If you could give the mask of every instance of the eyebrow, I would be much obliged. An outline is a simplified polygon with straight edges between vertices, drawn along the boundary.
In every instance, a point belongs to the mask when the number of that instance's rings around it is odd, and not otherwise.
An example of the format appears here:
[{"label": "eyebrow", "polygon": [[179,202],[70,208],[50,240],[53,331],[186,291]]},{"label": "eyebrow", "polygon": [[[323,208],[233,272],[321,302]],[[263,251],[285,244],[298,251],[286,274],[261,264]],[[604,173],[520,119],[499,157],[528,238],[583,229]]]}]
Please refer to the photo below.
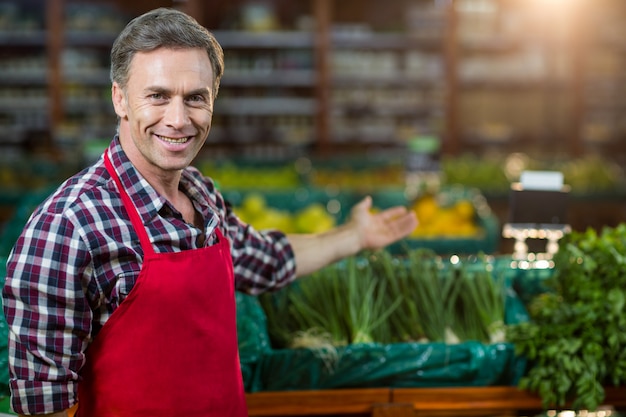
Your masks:
[{"label": "eyebrow", "polygon": [[[153,93],[157,93],[169,95],[172,91],[164,87],[156,86],[149,86],[144,89],[144,91]],[[200,88],[192,90],[186,93],[185,96],[202,95],[211,97],[211,90],[207,87],[205,88]]]},{"label": "eyebrow", "polygon": [[190,91],[187,95],[187,96],[200,95],[211,97],[211,91],[208,87],[206,88],[201,88]]}]

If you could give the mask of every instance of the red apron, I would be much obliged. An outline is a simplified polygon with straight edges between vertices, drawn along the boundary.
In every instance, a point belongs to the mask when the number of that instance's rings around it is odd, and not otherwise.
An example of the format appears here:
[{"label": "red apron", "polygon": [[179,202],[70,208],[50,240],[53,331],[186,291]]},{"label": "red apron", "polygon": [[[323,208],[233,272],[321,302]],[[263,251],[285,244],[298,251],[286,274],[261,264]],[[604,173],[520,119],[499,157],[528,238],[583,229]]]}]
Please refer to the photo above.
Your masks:
[{"label": "red apron", "polygon": [[236,309],[232,263],[228,242],[216,227],[218,243],[209,247],[172,253],[155,254],[139,214],[105,154],[105,165],[120,191],[125,207],[140,238],[144,254],[144,263],[133,289],[107,321],[86,352],[86,363],[81,372],[77,417],[169,417],[248,416],[239,361],[236,327]]}]

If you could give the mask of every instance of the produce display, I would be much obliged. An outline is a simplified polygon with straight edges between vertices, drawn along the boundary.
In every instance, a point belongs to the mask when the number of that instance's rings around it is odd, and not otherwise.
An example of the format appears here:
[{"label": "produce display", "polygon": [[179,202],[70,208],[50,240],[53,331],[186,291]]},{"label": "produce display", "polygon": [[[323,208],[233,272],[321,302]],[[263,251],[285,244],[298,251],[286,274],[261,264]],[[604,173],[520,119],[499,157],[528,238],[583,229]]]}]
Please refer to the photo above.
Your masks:
[{"label": "produce display", "polygon": [[[562,172],[566,184],[570,185],[574,194],[595,194],[609,191],[624,190],[623,171],[617,163],[595,155],[588,155],[578,158],[540,158],[521,153],[501,154],[484,154],[486,155],[464,154],[456,156],[448,155],[441,156],[441,181],[444,186],[463,186],[467,188],[476,188],[487,194],[506,195],[510,188],[510,184],[519,180],[520,173],[524,170],[550,170]],[[332,187],[345,191],[369,192],[384,189],[405,187],[405,167],[401,156],[389,158],[386,162],[348,161],[344,163],[312,160],[302,157],[295,161],[259,166],[258,164],[230,162],[219,165],[205,161],[200,164],[201,170],[217,179],[219,183],[228,188],[247,188],[251,187],[264,188],[293,187],[305,185],[321,188]]]},{"label": "produce display", "polygon": [[578,159],[561,161],[554,164],[552,169],[558,171],[563,172],[565,183],[571,186],[574,193],[583,194],[590,194],[611,192],[624,189],[623,176],[623,170],[618,164],[596,156],[592,155]]},{"label": "produce display", "polygon": [[452,157],[443,157],[441,161],[442,181],[446,184],[457,184],[472,188],[479,188],[483,193],[496,194],[506,194],[510,187],[510,183],[518,178],[519,172],[516,170],[512,177],[507,175],[506,168],[506,157],[501,155],[483,155],[479,156],[471,154],[466,154]]},{"label": "produce display", "polygon": [[506,341],[506,326],[528,319],[525,308],[511,288],[512,280],[506,265],[491,257],[481,256],[443,258],[420,248],[407,257],[380,250],[349,258],[311,274],[278,291],[254,297],[239,295],[238,303],[238,330],[245,386],[248,392],[346,388],[401,387],[445,387],[515,385],[523,373],[525,361],[515,355],[514,346]]},{"label": "produce display", "polygon": [[314,165],[307,178],[307,179],[312,186],[319,187],[325,187],[330,186],[345,190],[355,190],[365,192],[378,189],[392,187],[396,188],[403,187],[405,180],[404,166],[401,164],[388,163],[383,165],[373,165],[366,168],[352,167],[344,165],[326,167],[322,163],[319,167]]},{"label": "produce display", "polygon": [[302,178],[298,171],[298,163],[270,163],[262,164],[258,163],[226,161],[218,164],[210,161],[200,161],[197,166],[203,174],[212,178],[220,188],[227,189],[286,189],[295,188],[302,185]]},{"label": "produce display", "polygon": [[[401,155],[382,161],[367,162],[350,160],[342,163],[323,161],[302,157],[293,160],[275,161],[229,159],[218,162],[206,159],[198,160],[196,165],[204,174],[213,177],[220,188],[229,189],[285,190],[305,186],[317,188],[332,188],[341,192],[373,192],[383,189],[402,189],[405,184],[405,168]],[[592,155],[574,159],[570,158],[549,160],[536,158],[520,153],[480,155],[466,154],[457,156],[445,155],[441,157],[441,177],[443,186],[460,186],[479,189],[485,194],[505,195],[509,190],[511,182],[517,181],[522,170],[555,170],[563,173],[565,183],[571,186],[573,194],[624,191],[623,171],[619,165],[611,161]],[[57,162],[42,158],[16,158],[9,156],[0,163],[0,187],[7,189],[31,189],[58,183],[80,169],[82,161],[77,160]]]},{"label": "produce display", "polygon": [[384,208],[399,204],[404,205],[408,208],[415,211],[419,222],[415,230],[406,238],[388,248],[395,253],[405,253],[418,248],[433,249],[438,255],[490,253],[496,252],[500,236],[500,230],[499,219],[492,211],[486,199],[478,189],[471,189],[456,185],[441,187],[437,193],[425,193],[411,200],[407,200],[403,193],[393,192],[381,192],[373,193],[373,199]]},{"label": "produce display", "polygon": [[[392,252],[401,253],[420,248],[431,249],[439,254],[454,254],[491,253],[495,252],[499,236],[499,223],[483,196],[476,190],[469,190],[462,187],[447,188],[436,195],[426,195],[419,199],[412,201],[408,200],[402,191],[388,191],[369,194],[373,199],[372,211],[377,212],[393,206],[400,205],[416,212],[419,224],[412,234],[389,247]],[[224,197],[232,204],[234,212],[243,220],[259,230],[276,229],[289,233],[307,233],[324,232],[341,223],[347,221],[350,209],[367,194],[344,192],[336,195],[320,189],[302,187],[296,189],[279,191],[223,190]]]},{"label": "produce display", "polygon": [[415,230],[411,233],[411,237],[418,238],[461,237],[467,237],[478,236],[485,233],[478,223],[476,211],[474,203],[469,198],[461,198],[452,202],[447,202],[435,195],[431,194],[426,194],[416,199],[411,205],[411,209],[416,213],[419,223]]},{"label": "produce display", "polygon": [[554,258],[554,272],[544,283],[547,290],[534,298],[529,307],[530,321],[512,326],[507,330],[507,337],[516,347],[518,354],[525,356],[530,362],[530,369],[520,382],[520,387],[538,393],[541,397],[545,407],[562,407],[570,402],[574,409],[595,410],[601,405],[605,395],[604,386],[625,386],[626,380],[626,223],[613,228],[606,228],[599,233],[591,229],[584,232],[572,232],[561,239],[559,249]]},{"label": "produce display", "polygon": [[522,153],[513,153],[508,155],[494,154],[481,155],[469,154],[442,158],[442,176],[445,184],[459,184],[468,187],[476,187],[486,194],[505,195],[509,191],[511,182],[519,181],[522,170],[547,170],[563,172],[564,183],[570,185],[573,194],[589,194],[593,195],[602,192],[624,190],[623,173],[618,163],[593,155],[589,155],[579,158],[553,159],[533,157]]},{"label": "produce display", "polygon": [[234,212],[245,222],[259,230],[276,229],[280,230],[286,233],[315,233],[322,232],[332,229],[336,224],[336,217],[331,214],[327,209],[325,205],[318,201],[314,201],[307,204],[302,208],[292,211],[288,208],[277,207],[268,205],[266,198],[263,194],[256,192],[251,192],[244,197],[240,205],[233,208]]},{"label": "produce display", "polygon": [[491,343],[504,342],[506,284],[504,274],[494,272],[493,266],[484,258],[447,265],[431,251],[423,249],[414,251],[406,258],[397,257],[384,250],[371,253],[367,258],[350,258],[338,265],[327,267],[274,294],[264,294],[259,298],[268,318],[268,329],[276,347],[301,347],[340,346],[362,343],[432,342],[457,343],[470,340]]}]

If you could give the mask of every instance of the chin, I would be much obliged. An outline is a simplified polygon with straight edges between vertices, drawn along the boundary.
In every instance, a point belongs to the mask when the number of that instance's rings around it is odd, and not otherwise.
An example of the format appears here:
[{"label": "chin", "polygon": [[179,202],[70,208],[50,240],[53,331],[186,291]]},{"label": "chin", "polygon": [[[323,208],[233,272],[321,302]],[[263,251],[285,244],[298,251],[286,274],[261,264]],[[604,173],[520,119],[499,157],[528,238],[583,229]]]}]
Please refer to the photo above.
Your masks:
[{"label": "chin", "polygon": [[171,157],[164,157],[160,159],[155,161],[159,167],[165,171],[178,171],[184,169],[189,166],[192,160],[188,158],[178,158],[169,156]]}]

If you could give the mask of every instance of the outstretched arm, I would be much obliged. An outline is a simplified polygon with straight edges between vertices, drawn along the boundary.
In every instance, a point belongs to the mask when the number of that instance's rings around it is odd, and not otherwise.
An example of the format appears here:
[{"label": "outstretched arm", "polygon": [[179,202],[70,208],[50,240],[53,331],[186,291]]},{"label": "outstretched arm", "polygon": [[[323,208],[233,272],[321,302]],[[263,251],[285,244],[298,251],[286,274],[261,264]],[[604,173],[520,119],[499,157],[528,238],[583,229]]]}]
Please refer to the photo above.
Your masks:
[{"label": "outstretched arm", "polygon": [[349,221],[327,232],[316,234],[290,234],[288,238],[292,246],[295,256],[298,277],[306,275],[343,258],[353,255],[365,249],[377,249],[382,248],[403,238],[412,232],[417,225],[417,219],[415,213],[402,206],[393,207],[377,213],[371,212],[372,200],[369,196],[362,200],[352,208]]}]

